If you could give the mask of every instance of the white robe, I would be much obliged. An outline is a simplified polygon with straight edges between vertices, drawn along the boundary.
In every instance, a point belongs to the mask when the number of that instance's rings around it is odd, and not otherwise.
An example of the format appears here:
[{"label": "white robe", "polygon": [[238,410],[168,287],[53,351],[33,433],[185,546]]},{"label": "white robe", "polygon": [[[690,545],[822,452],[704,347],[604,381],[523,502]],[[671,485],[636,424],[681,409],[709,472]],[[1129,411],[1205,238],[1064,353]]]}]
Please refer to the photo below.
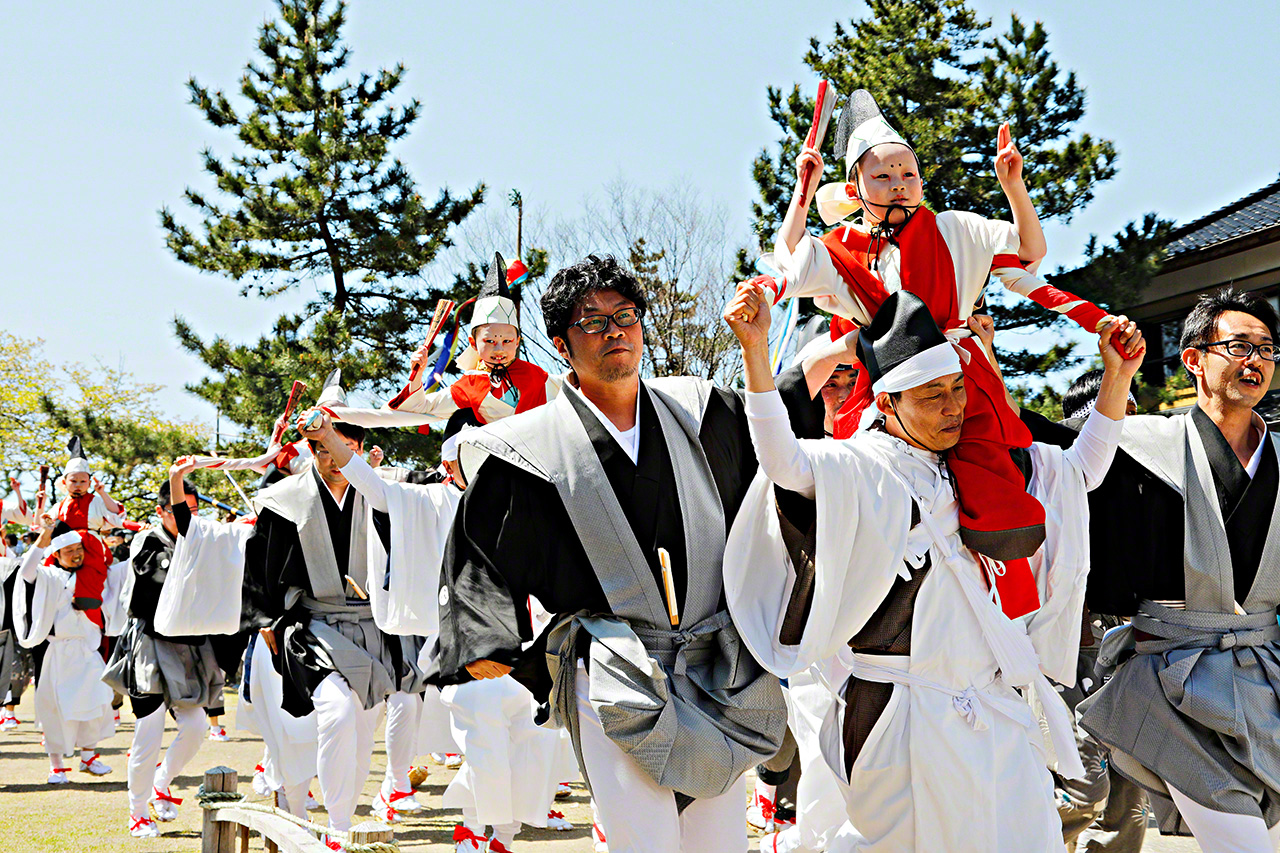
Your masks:
[{"label": "white robe", "polygon": [[[77,747],[91,747],[114,734],[113,690],[101,681],[105,666],[99,650],[103,632],[84,613],[71,607],[76,577],[55,565],[41,566],[46,554],[44,549],[31,547],[24,556],[12,603],[15,631],[20,646],[31,648],[47,641],[48,645],[34,697],[36,721],[44,732],[47,752],[51,755],[65,755]],[[29,611],[23,583],[35,585]]]},{"label": "white robe", "polygon": [[193,515],[185,535],[178,535],[156,608],[155,629],[165,636],[192,636],[237,633],[240,629],[241,604],[246,544],[253,531],[253,525],[242,522],[223,523]]},{"label": "white robe", "polygon": [[370,509],[370,528],[373,510],[387,512],[391,532],[389,554],[383,547],[380,536],[372,533],[368,536],[368,592],[376,624],[385,632],[430,638],[430,648],[439,632],[439,617],[436,596],[445,549],[462,494],[454,483],[413,484],[384,479],[358,455],[342,469],[348,480],[364,497]]},{"label": "white robe", "polygon": [[[894,683],[891,699],[856,760],[845,790],[847,812],[865,851],[1061,851],[1062,838],[1046,764],[1056,754],[1063,775],[1081,773],[1065,707],[1040,670],[1065,684],[1074,681],[1074,661],[1088,560],[1085,484],[1098,482],[1110,463],[1120,426],[1096,413],[1073,451],[1033,444],[1034,475],[1029,489],[1047,507],[1047,542],[1030,562],[1040,585],[1042,608],[1024,623],[1009,621],[985,590],[980,566],[959,539],[956,497],[937,457],[877,431],[863,432],[848,441],[795,442],[761,440],[761,424],[775,412],[750,421],[762,468],[741,507],[726,547],[725,586],[728,604],[743,640],[764,666],[784,678],[825,660],[821,677],[841,696],[847,673],[830,663],[843,655],[863,678]],[[782,540],[768,472],[788,488],[803,490],[804,483],[784,476],[789,460],[808,474],[808,493],[817,498],[817,545],[812,609],[799,646],[780,644],[779,630],[795,578]],[[920,566],[927,552],[933,563],[916,598],[911,657],[849,656],[847,643],[874,614],[908,561]],[[843,780],[843,747],[838,713],[831,713],[820,735],[830,768]],[[1033,708],[1013,688],[1028,685],[1028,694],[1041,704],[1052,740],[1047,742]],[[919,504],[923,522],[910,528],[912,499]]]}]

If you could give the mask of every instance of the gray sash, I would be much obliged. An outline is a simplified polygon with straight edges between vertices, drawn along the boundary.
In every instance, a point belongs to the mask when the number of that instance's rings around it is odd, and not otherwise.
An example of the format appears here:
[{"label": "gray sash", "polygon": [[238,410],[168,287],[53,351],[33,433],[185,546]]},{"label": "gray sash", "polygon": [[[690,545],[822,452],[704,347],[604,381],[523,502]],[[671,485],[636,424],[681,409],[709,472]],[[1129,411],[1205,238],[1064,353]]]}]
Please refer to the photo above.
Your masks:
[{"label": "gray sash", "polygon": [[683,519],[688,584],[679,629],[671,629],[664,598],[568,394],[578,393],[569,386],[556,400],[525,418],[498,422],[466,439],[555,485],[613,611],[609,617],[582,612],[563,618],[549,630],[547,658],[553,682],[550,724],[570,730],[583,769],[578,726],[576,679],[581,631],[591,639],[585,655],[590,685],[588,697],[607,735],[660,785],[694,798],[718,796],[728,790],[747,768],[772,756],[780,746],[785,726],[785,709],[778,681],[760,669],[739,639],[726,611],[719,611],[725,536],[724,513],[712,474],[699,440],[699,427],[713,386],[705,381],[681,378],[642,383],[642,393],[650,393],[672,464]]},{"label": "gray sash", "polygon": [[[1280,644],[1275,608],[1280,602],[1280,500],[1276,501],[1257,574],[1238,614],[1230,549],[1206,450],[1189,414],[1172,418],[1133,418],[1134,429],[1127,424],[1122,448],[1184,496],[1184,567],[1186,611],[1143,600],[1131,624],[1107,633],[1099,653],[1099,670],[1115,674],[1100,691],[1081,704],[1082,726],[1112,748],[1115,767],[1153,792],[1167,795],[1167,782],[1209,808],[1235,814],[1259,815],[1263,796],[1270,802],[1262,817],[1272,826],[1280,819]],[[1177,824],[1177,813],[1167,812],[1161,827],[1170,832]],[[1135,630],[1154,638],[1138,641]],[[1274,438],[1264,452],[1276,453]]]}]

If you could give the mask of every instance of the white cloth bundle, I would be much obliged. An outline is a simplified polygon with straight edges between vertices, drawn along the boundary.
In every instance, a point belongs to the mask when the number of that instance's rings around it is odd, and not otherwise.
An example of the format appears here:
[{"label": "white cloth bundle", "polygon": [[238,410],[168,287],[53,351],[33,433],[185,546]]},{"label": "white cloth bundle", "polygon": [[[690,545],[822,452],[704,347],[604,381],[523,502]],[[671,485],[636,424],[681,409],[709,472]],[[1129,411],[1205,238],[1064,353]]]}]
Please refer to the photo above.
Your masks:
[{"label": "white cloth bundle", "polygon": [[193,516],[185,536],[178,537],[156,609],[155,626],[159,633],[170,636],[233,634],[239,631],[246,544],[254,526],[241,522],[225,524]]}]

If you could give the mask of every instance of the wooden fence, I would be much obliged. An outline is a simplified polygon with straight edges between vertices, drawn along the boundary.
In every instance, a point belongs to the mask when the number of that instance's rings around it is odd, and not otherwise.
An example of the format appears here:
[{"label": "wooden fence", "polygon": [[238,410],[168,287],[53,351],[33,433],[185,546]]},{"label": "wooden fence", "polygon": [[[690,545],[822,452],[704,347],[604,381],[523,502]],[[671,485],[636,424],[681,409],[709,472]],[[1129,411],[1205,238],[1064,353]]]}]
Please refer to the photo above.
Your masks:
[{"label": "wooden fence", "polygon": [[[241,853],[248,853],[250,832],[257,832],[262,838],[266,853],[330,853],[329,848],[309,830],[281,813],[266,810],[256,804],[242,803],[237,792],[238,774],[233,769],[217,767],[206,771],[199,799],[203,808],[202,853],[235,853],[235,841],[239,839]],[[393,830],[385,824],[367,821],[352,828],[347,846],[354,851],[373,851],[377,853],[394,850]]]}]

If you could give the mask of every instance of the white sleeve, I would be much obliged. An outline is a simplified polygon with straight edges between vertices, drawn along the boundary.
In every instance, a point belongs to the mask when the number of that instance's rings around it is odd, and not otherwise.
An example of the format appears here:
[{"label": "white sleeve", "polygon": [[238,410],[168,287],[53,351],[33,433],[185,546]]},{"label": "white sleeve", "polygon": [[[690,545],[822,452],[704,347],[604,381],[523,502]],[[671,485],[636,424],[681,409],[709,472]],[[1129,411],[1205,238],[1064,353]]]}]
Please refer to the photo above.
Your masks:
[{"label": "white sleeve", "polygon": [[45,549],[32,545],[23,556],[20,568],[21,578],[25,583],[34,583],[38,575],[38,569],[46,554]]},{"label": "white sleeve", "polygon": [[95,511],[100,515],[103,520],[105,526],[116,527],[122,525],[125,519],[125,512],[109,512],[101,495],[95,494],[90,513],[91,517]]},{"label": "white sleeve", "polygon": [[752,440],[760,466],[770,481],[782,488],[799,493],[812,500],[816,495],[816,485],[811,465],[791,427],[785,406],[778,391],[774,389],[768,392],[747,393],[745,407]]},{"label": "white sleeve", "polygon": [[376,471],[358,454],[353,454],[352,458],[342,469],[343,474],[351,485],[358,490],[375,510],[385,513],[389,511],[386,490],[393,486],[378,475]]},{"label": "white sleeve", "polygon": [[1111,466],[1122,432],[1123,420],[1113,420],[1094,409],[1090,414],[1072,447],[1065,451],[1064,457],[1084,475],[1086,490],[1092,490],[1100,484]]}]

